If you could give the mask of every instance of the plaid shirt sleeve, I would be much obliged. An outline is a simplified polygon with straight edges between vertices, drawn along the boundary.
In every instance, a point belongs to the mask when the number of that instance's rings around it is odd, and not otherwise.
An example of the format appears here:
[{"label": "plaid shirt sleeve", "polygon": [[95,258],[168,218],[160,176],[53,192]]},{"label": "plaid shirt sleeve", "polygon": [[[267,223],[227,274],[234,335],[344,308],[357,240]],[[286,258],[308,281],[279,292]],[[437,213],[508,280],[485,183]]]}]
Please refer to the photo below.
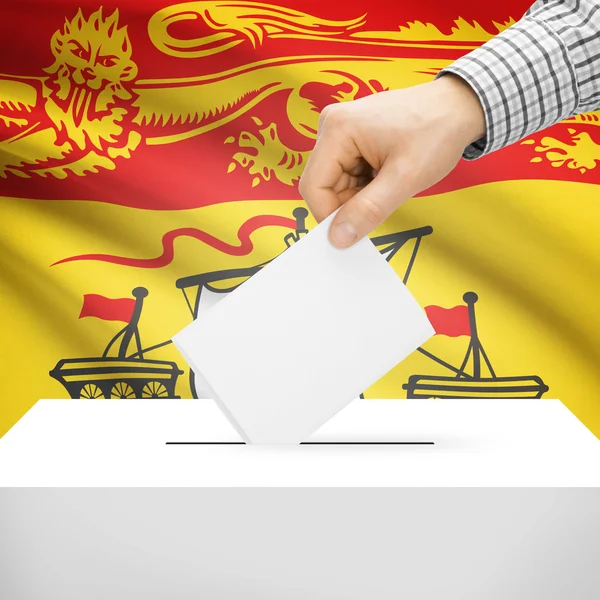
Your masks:
[{"label": "plaid shirt sleeve", "polygon": [[469,84],[478,96],[483,107],[486,121],[486,136],[465,149],[464,158],[472,160],[506,146],[574,115],[600,109],[600,1],[586,0],[537,0],[521,20],[486,43],[458,60],[440,72],[439,77],[449,72],[459,76]]}]

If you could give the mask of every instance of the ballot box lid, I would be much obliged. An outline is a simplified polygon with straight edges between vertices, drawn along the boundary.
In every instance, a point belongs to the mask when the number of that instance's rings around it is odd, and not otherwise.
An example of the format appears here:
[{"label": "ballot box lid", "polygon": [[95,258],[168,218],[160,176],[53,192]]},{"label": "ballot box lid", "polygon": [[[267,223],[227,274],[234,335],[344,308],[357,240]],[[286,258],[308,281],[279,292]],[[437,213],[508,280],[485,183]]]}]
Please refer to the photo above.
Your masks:
[{"label": "ballot box lid", "polygon": [[600,441],[558,400],[356,400],[300,445],[274,446],[244,444],[215,404],[209,400],[40,400],[0,441],[0,487],[92,486],[225,487],[424,487],[503,486],[600,487]]}]

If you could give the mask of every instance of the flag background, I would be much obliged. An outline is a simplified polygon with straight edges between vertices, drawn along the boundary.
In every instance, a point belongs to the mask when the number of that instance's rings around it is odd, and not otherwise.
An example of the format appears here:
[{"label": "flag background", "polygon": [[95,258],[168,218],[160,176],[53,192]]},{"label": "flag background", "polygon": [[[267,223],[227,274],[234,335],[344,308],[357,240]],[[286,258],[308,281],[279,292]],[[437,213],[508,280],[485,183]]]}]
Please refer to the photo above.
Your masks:
[{"label": "flag background", "polygon": [[[133,98],[116,100],[125,110],[122,132],[94,147],[80,131],[94,131],[93,113],[83,125],[57,126],[48,104],[26,91],[43,85],[44,70],[55,62],[50,38],[81,10],[84,23],[101,5],[87,0],[44,3],[27,0],[0,9],[0,128],[0,375],[0,436],[40,398],[68,398],[65,388],[48,374],[63,358],[98,357],[123,324],[94,318],[78,319],[85,294],[128,299],[136,286],[148,289],[139,324],[143,347],[161,343],[190,322],[191,316],[176,280],[190,275],[259,264],[283,252],[293,209],[302,205],[296,186],[321,106],[381,90],[430,80],[436,71],[522,15],[529,2],[512,0],[494,8],[474,2],[345,2],[343,7],[314,2],[279,2],[284,6],[324,20],[315,30],[336,32],[334,41],[305,32],[301,36],[275,19],[273,6],[248,2],[263,40],[241,28],[240,3],[188,2],[189,9],[206,10],[229,24],[221,41],[195,46],[213,54],[191,57],[183,43],[177,57],[164,53],[153,43],[148,26],[157,11],[171,9],[166,1],[103,3],[102,21],[119,9],[118,26],[126,25],[137,76],[123,85]],[[596,435],[600,435],[600,312],[597,307],[600,266],[600,132],[597,115],[586,114],[474,163],[463,163],[446,180],[405,204],[376,235],[431,225],[434,233],[424,238],[407,285],[423,306],[457,307],[466,291],[477,292],[476,316],[479,336],[499,376],[539,375],[550,388],[544,397],[561,399]],[[403,385],[412,374],[449,375],[444,369],[417,352],[365,393],[366,398],[404,398]],[[468,339],[439,336],[429,341],[425,348],[455,365],[462,362]],[[152,353],[152,358],[174,362],[187,373],[177,381],[177,395],[191,396],[186,364],[171,344]],[[181,40],[214,35],[216,31],[199,18],[167,29]],[[260,226],[249,234],[250,244],[241,243],[237,231],[257,216],[278,224]],[[241,103],[235,118],[214,119],[230,98]],[[410,249],[404,247],[391,263],[400,275],[404,272]],[[334,24],[366,15],[364,23],[349,29]],[[171,232],[186,228],[203,234],[175,236],[163,247]],[[70,155],[54,151],[65,141],[75,148]],[[84,255],[104,255],[103,260],[64,260]],[[98,41],[83,25],[78,39]],[[262,86],[265,94],[253,103],[253,92]],[[77,80],[74,58],[67,79]],[[232,41],[238,42],[233,48],[217,48]]]}]

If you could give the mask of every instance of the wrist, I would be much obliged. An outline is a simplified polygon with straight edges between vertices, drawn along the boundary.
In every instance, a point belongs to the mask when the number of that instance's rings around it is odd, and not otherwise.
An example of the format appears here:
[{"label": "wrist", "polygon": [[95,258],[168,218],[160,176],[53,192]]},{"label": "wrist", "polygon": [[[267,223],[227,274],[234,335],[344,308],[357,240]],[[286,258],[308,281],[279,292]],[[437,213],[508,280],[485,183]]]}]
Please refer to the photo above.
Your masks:
[{"label": "wrist", "polygon": [[481,102],[472,87],[462,78],[452,73],[448,73],[433,82],[440,90],[442,99],[448,111],[448,117],[456,127],[459,138],[466,147],[483,138],[486,133],[486,127],[485,114]]}]

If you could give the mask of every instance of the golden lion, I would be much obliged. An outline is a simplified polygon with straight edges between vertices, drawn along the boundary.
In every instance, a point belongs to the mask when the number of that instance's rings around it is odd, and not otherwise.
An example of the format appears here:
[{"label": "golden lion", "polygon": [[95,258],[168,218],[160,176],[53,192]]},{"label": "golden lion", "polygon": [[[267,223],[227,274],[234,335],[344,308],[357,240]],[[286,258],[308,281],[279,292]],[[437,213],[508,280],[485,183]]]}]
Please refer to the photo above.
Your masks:
[{"label": "golden lion", "polygon": [[[237,140],[243,152],[233,153],[230,171],[238,164],[265,180],[272,174],[290,186],[299,177],[309,143],[292,149],[279,139],[281,126],[289,125],[297,141],[315,139],[319,112],[326,104],[352,99],[381,90],[382,86],[372,80],[372,70],[398,80],[406,70],[398,67],[398,58],[343,56],[289,56],[247,63],[224,72],[177,80],[138,80],[138,67],[132,58],[132,45],[125,26],[120,26],[118,10],[105,18],[100,8],[86,19],[81,10],[53,35],[49,46],[54,60],[42,78],[0,75],[0,178],[15,177],[88,175],[103,169],[115,169],[118,158],[128,158],[141,143],[152,145],[179,142],[230,123],[273,94],[285,91],[286,123],[268,123],[254,135],[243,131]],[[322,40],[346,38],[349,43],[360,43],[351,37],[364,22],[364,17],[343,21],[328,21],[303,13],[255,2],[189,2],[168,7],[150,16],[147,34],[158,51],[185,59],[222,52],[244,43],[250,52],[270,36]],[[201,20],[210,33],[191,41],[177,41],[168,31],[169,24],[186,19]]]}]

